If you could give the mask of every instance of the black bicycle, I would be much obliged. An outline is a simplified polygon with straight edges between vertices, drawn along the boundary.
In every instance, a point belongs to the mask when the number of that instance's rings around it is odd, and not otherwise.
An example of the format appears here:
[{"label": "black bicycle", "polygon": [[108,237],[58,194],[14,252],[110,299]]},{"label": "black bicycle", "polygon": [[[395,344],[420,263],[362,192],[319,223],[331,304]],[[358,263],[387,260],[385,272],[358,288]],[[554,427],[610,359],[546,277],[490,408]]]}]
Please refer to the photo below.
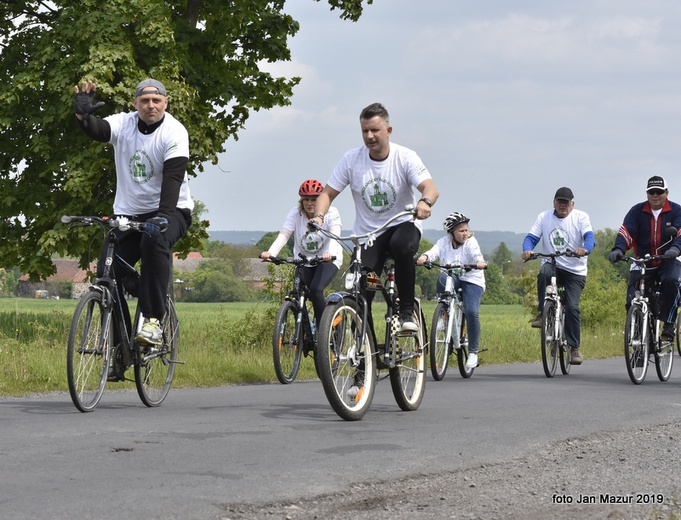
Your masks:
[{"label": "black bicycle", "polygon": [[[173,291],[169,290],[166,299],[166,311],[161,323],[163,333],[161,345],[149,345],[136,342],[134,338],[141,329],[143,318],[138,307],[132,322],[124,290],[135,297],[140,274],[116,254],[117,240],[115,230],[145,232],[143,222],[132,221],[125,217],[63,216],[61,222],[73,225],[68,228],[97,225],[104,229],[109,239],[102,275],[95,280],[81,297],[74,313],[69,335],[67,353],[67,371],[69,391],[74,405],[82,412],[91,412],[96,406],[102,397],[107,381],[126,381],[125,372],[130,366],[134,366],[135,383],[140,398],[147,407],[159,406],[167,396],[173,380],[179,345],[179,324],[173,300]],[[118,278],[114,277],[113,268],[114,258],[125,268],[125,273],[118,273]]]},{"label": "black bicycle", "polygon": [[[450,354],[456,353],[459,372],[463,378],[471,378],[475,368],[467,366],[467,362],[469,353],[465,314],[461,297],[461,290],[456,290],[454,278],[470,270],[478,269],[476,265],[463,264],[459,263],[439,264],[428,260],[422,266],[428,269],[435,267],[443,269],[447,275],[444,292],[438,296],[438,300],[432,319],[429,349],[430,367],[433,378],[437,381],[443,380],[447,370]],[[482,349],[478,352],[483,352],[488,349]]]},{"label": "black bicycle", "polygon": [[[657,374],[660,381],[667,381],[671,375],[674,353],[674,342],[663,339],[661,334],[664,323],[658,319],[659,303],[662,283],[658,280],[650,280],[646,272],[648,262],[655,260],[665,261],[670,259],[662,255],[647,255],[641,258],[625,256],[621,260],[636,264],[639,268],[641,273],[639,285],[628,309],[624,334],[624,349],[627,371],[631,381],[635,384],[640,384],[645,380],[650,355],[653,354]],[[675,335],[677,349],[681,349],[679,334]],[[674,329],[678,331],[680,325],[678,316]]]},{"label": "black bicycle", "polygon": [[293,285],[279,308],[276,316],[272,342],[273,346],[273,363],[278,380],[283,384],[288,384],[294,381],[298,373],[302,357],[312,354],[314,358],[315,342],[314,318],[310,314],[308,307],[309,291],[301,279],[300,270],[304,267],[314,267],[324,260],[320,257],[306,257],[301,254],[299,258],[289,258],[269,257],[266,261],[270,261],[276,265],[289,264],[294,266]]},{"label": "black bicycle", "polygon": [[[422,401],[425,389],[426,356],[427,351],[425,322],[419,299],[415,300],[414,317],[419,329],[415,332],[402,332],[399,317],[399,298],[396,290],[394,265],[390,265],[385,269],[384,278],[362,266],[362,249],[373,242],[376,236],[395,220],[407,215],[414,215],[414,210],[409,206],[372,232],[344,237],[337,236],[327,230],[316,227],[319,231],[336,240],[351,254],[351,262],[345,276],[345,287],[348,292],[336,293],[329,298],[320,323],[317,348],[317,369],[326,395],[332,407],[341,418],[351,421],[359,420],[366,414],[372,402],[380,370],[387,370],[394,396],[399,407],[405,411],[416,410]],[[382,294],[387,306],[385,317],[385,342],[377,345],[367,298],[369,290]]]}]

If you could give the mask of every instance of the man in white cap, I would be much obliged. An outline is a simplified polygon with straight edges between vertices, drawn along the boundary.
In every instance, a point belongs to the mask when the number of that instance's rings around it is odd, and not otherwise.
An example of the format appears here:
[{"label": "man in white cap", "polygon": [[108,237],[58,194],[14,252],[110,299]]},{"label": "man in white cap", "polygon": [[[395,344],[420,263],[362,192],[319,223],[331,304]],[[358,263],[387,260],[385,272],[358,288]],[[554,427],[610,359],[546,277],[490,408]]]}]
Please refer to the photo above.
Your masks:
[{"label": "man in white cap", "polygon": [[[612,263],[621,260],[628,249],[633,248],[635,257],[642,257],[646,255],[664,255],[669,261],[651,261],[646,270],[646,275],[651,274],[651,280],[661,280],[662,286],[659,319],[664,322],[662,338],[667,341],[673,341],[675,333],[674,325],[679,303],[679,285],[681,278],[681,259],[678,258],[681,251],[681,205],[668,200],[668,187],[664,177],[654,176],[648,179],[646,190],[647,200],[633,206],[626,215],[616,237],[615,244],[608,257]],[[632,264],[630,272],[626,306],[628,308],[639,285],[640,273],[638,266]]]},{"label": "man in white cap", "polygon": [[163,83],[149,77],[137,85],[133,100],[135,111],[110,115],[102,119],[91,114],[105,103],[94,103],[96,84],[89,80],[74,88],[75,95],[74,110],[79,127],[92,139],[113,144],[117,179],[113,213],[146,222],[147,233],[138,233],[130,230],[118,233],[118,255],[131,266],[141,259],[141,277],[139,287],[139,306],[146,320],[136,340],[150,344],[160,344],[162,340],[160,322],[165,312],[165,298],[171,272],[171,255],[173,246],[186,232],[191,223],[191,214],[194,204],[190,194],[186,171],[189,159],[189,139],[185,127],[166,110],[168,106],[167,93]]},{"label": "man in white cap", "polygon": [[[578,365],[584,362],[580,348],[581,332],[581,312],[579,306],[582,292],[586,284],[587,266],[587,256],[595,247],[595,239],[589,216],[586,212],[574,209],[574,195],[569,187],[560,187],[555,194],[553,202],[554,209],[541,212],[524,240],[522,257],[524,261],[530,259],[534,249],[538,244],[544,254],[571,251],[578,256],[561,256],[556,259],[556,272],[558,284],[564,287],[565,305],[565,336],[571,351],[571,364]],[[537,279],[538,305],[538,315],[532,322],[532,327],[538,328],[542,327],[542,317],[546,287],[551,283],[552,267],[547,259],[542,259],[542,264]]]}]

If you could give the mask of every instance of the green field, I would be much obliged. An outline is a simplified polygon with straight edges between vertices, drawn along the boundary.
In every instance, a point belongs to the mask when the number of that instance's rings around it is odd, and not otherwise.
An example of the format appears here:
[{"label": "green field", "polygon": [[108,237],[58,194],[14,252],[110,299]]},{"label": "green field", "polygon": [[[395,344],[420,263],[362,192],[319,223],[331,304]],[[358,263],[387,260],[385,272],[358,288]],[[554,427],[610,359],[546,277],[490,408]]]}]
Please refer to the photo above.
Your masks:
[{"label": "green field", "polygon": [[[180,321],[180,360],[186,363],[176,369],[175,387],[201,387],[276,381],[271,358],[271,337],[276,307],[269,303],[178,303],[177,308]],[[0,300],[0,396],[18,396],[36,392],[66,391],[66,345],[71,317],[77,302],[73,300],[43,300],[9,298]],[[541,361],[539,330],[530,328],[528,311],[520,306],[481,306],[481,349],[489,349],[480,356],[481,365]],[[585,359],[602,358],[622,355],[622,331],[605,329],[582,330],[582,351]],[[315,378],[314,365],[311,357],[304,361],[299,378]],[[435,302],[425,302],[424,309],[428,330]],[[119,387],[134,387],[134,383],[111,383]],[[383,312],[378,301],[374,306],[374,312]],[[537,369],[542,374],[542,368],[538,364]]]}]

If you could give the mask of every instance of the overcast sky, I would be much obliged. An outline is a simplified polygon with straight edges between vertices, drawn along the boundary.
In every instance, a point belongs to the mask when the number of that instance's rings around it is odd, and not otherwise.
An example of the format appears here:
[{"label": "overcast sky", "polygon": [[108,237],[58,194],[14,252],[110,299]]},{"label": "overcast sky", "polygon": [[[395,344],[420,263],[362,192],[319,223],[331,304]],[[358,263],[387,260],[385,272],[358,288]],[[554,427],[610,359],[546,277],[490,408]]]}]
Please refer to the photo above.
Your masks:
[{"label": "overcast sky", "polygon": [[[212,230],[279,230],[287,212],[297,201],[297,187],[306,178],[317,178],[325,183],[344,151],[362,145],[358,116],[364,106],[379,100],[390,110],[393,142],[415,149],[429,169],[441,195],[425,228],[440,228],[443,218],[452,211],[464,211],[471,219],[471,230],[527,232],[539,212],[550,208],[556,188],[569,185],[575,194],[576,207],[589,212],[594,229],[618,228],[629,206],[644,200],[646,178],[656,174],[667,177],[671,200],[681,201],[681,4],[676,0],[375,0],[357,23],[341,21],[325,1],[289,0],[285,10],[302,24],[299,32],[291,41],[292,61],[267,67],[278,75],[303,77],[290,106],[252,114],[238,141],[229,141],[218,168],[211,165],[191,183],[192,196],[206,204]],[[348,233],[355,219],[352,199],[348,189],[335,199]]]}]

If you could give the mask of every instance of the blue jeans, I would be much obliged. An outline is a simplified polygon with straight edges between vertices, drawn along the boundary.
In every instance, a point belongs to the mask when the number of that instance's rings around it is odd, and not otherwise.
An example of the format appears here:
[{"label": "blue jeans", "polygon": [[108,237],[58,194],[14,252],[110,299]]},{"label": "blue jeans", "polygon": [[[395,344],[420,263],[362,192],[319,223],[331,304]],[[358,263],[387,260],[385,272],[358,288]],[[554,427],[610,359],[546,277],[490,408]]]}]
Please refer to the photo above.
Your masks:
[{"label": "blue jeans", "polygon": [[[581,335],[581,313],[579,305],[582,292],[586,283],[586,276],[575,274],[560,268],[556,268],[557,285],[564,287],[565,321],[565,335],[569,346],[575,348],[579,348]],[[538,309],[540,313],[543,311],[546,288],[551,282],[552,266],[548,262],[543,264],[537,277],[538,302],[539,301]]]},{"label": "blue jeans", "polygon": [[[478,285],[468,282],[460,280],[458,276],[454,276],[454,283],[456,290],[460,288],[467,327],[469,346],[469,352],[473,353],[477,353],[479,349],[480,328],[479,315],[479,310],[482,297],[484,293],[484,289]],[[447,273],[441,273],[437,282],[437,293],[440,294],[444,292]]]}]

